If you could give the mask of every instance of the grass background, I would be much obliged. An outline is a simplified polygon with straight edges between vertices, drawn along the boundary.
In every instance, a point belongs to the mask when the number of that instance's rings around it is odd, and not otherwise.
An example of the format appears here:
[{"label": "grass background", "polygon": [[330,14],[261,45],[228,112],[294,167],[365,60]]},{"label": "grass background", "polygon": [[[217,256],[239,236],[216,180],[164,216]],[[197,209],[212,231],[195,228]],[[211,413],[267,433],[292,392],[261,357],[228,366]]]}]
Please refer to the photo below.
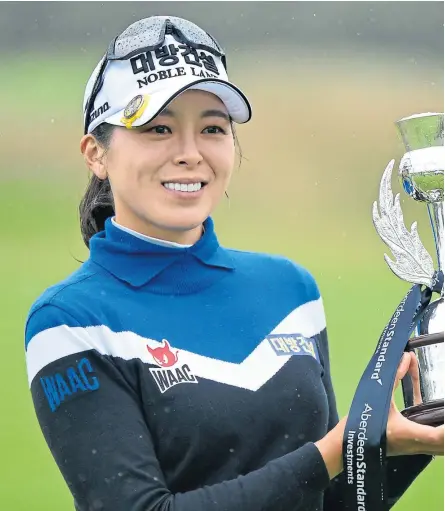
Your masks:
[{"label": "grass background", "polygon": [[[436,62],[399,62],[395,56],[371,53],[358,59],[346,53],[328,61],[322,54],[301,55],[283,65],[272,51],[246,55],[240,50],[236,66],[231,67],[232,79],[246,91],[254,106],[253,121],[237,130],[245,158],[233,177],[229,201],[223,200],[214,217],[220,240],[226,246],[284,254],[312,270],[324,297],[330,336],[332,367],[340,414],[346,414],[361,375],[371,355],[381,330],[409,286],[392,275],[382,258],[386,248],[375,233],[371,218],[372,203],[377,197],[379,180],[388,161],[404,154],[393,123],[404,116],[423,111],[443,111],[443,68]],[[1,339],[3,355],[0,359],[0,395],[3,412],[0,417],[0,511],[59,511],[73,509],[71,497],[44,441],[34,415],[27,382],[23,343],[24,320],[33,301],[43,290],[78,267],[76,260],[88,257],[79,234],[77,207],[88,177],[77,147],[82,127],[80,112],[84,84],[95,62],[89,54],[80,59],[36,54],[33,58],[0,62],[0,75],[14,78],[0,81],[0,98],[3,121],[0,131],[0,281]],[[443,510],[443,459],[435,460],[393,509],[400,511],[416,511],[427,502],[430,511]],[[432,254],[432,245],[425,207],[403,199],[407,225],[418,219],[420,234]],[[263,63],[268,62],[268,75],[264,74]],[[394,178],[394,189],[400,190]]]}]

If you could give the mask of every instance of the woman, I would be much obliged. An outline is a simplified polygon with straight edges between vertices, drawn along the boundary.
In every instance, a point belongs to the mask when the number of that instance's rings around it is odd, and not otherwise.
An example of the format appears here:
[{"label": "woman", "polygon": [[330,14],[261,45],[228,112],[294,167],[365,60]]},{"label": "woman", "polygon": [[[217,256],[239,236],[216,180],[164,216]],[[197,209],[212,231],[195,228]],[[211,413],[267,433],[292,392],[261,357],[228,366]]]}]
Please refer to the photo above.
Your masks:
[{"label": "woman", "polygon": [[[90,250],[90,258],[68,278],[45,291],[31,308],[26,327],[28,377],[38,419],[52,453],[72,493],[78,510],[147,511],[175,510],[286,511],[343,510],[342,441],[345,419],[339,422],[330,375],[327,335],[322,301],[314,278],[303,268],[284,258],[226,249],[219,245],[210,216],[227,189],[235,155],[234,122],[243,123],[251,119],[250,105],[241,91],[227,81],[224,53],[214,39],[192,23],[177,18],[153,17],[135,23],[113,41],[90,79],[85,94],[85,133],[80,147],[93,176],[80,208],[82,236]],[[418,474],[442,448],[440,431],[406,421],[393,404],[388,423],[388,451],[393,455],[388,466],[391,504],[395,502]],[[411,360],[406,354],[399,368],[398,380],[409,370]],[[405,454],[415,454],[407,465]]]}]

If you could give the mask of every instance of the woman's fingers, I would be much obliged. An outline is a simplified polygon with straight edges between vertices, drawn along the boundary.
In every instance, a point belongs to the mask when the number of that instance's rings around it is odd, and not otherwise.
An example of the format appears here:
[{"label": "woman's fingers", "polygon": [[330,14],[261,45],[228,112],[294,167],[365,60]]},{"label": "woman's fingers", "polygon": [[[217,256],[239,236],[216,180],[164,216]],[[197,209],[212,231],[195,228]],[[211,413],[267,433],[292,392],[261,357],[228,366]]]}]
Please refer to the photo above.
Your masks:
[{"label": "woman's fingers", "polygon": [[410,358],[411,356],[409,371],[408,371],[412,381],[414,405],[420,405],[423,401],[421,393],[420,382],[420,377],[418,360],[416,355],[414,352],[410,352]]},{"label": "woman's fingers", "polygon": [[411,376],[414,394],[414,404],[421,404],[420,382],[417,358],[413,352],[405,352],[403,354],[398,367],[394,383],[393,392],[391,403],[391,408],[398,412],[397,406],[395,402],[395,391],[399,386],[402,379],[407,375]]},{"label": "woman's fingers", "polygon": [[[413,391],[413,397],[414,405],[418,405],[423,402],[421,393],[420,382],[419,366],[417,357],[414,352],[405,352],[402,357],[397,371],[394,385],[393,394],[393,402],[394,400],[394,392],[398,387],[402,379],[408,374],[411,380]],[[395,406],[395,403],[392,405]]]},{"label": "woman's fingers", "polygon": [[393,394],[398,387],[402,378],[407,374],[410,368],[411,360],[410,353],[406,352],[403,355],[399,364],[395,379],[393,390]]},{"label": "woman's fingers", "polygon": [[412,428],[413,430],[415,447],[416,447],[415,451],[421,454],[438,455],[443,456],[444,452],[444,429],[443,425],[439,427],[434,427],[422,425],[409,421],[410,422],[416,425]]},{"label": "woman's fingers", "polygon": [[394,412],[390,414],[387,428],[388,454],[392,455],[420,454],[439,455],[443,455],[444,445],[444,430],[443,426],[437,428],[416,423],[405,418],[398,412]]},{"label": "woman's fingers", "polygon": [[422,401],[420,389],[420,381],[418,361],[416,355],[412,352],[405,352],[400,360],[395,379],[387,427],[388,455],[409,454],[418,454],[443,455],[444,449],[444,427],[433,427],[419,424],[404,417],[398,410],[395,401],[394,394],[399,385],[401,380],[406,376],[411,377],[412,381],[415,404],[420,404]]}]

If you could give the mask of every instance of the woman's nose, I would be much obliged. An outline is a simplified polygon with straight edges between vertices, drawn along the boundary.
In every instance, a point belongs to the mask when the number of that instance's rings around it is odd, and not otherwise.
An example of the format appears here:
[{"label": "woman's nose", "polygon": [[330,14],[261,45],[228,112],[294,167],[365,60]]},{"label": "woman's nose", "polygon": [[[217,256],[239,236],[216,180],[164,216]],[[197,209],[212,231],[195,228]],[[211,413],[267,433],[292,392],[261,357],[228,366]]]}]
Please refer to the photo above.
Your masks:
[{"label": "woman's nose", "polygon": [[194,138],[190,137],[183,141],[175,157],[175,164],[178,165],[190,167],[194,167],[198,165],[203,159],[202,155],[198,147]]}]

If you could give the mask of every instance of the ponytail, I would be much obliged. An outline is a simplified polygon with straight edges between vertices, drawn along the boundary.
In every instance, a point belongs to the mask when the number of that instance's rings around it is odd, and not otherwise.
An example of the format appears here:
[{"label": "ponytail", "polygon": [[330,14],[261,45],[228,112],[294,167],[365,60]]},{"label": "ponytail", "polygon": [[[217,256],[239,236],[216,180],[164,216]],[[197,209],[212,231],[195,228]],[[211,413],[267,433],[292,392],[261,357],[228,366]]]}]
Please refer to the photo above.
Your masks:
[{"label": "ponytail", "polygon": [[[82,237],[85,244],[89,249],[89,242],[91,237],[104,229],[106,219],[111,216],[114,216],[114,201],[109,180],[108,178],[101,180],[94,173],[90,179],[87,188],[79,206],[80,224]],[[106,151],[109,147],[114,126],[106,123],[103,123],[97,127],[91,133]]]}]

